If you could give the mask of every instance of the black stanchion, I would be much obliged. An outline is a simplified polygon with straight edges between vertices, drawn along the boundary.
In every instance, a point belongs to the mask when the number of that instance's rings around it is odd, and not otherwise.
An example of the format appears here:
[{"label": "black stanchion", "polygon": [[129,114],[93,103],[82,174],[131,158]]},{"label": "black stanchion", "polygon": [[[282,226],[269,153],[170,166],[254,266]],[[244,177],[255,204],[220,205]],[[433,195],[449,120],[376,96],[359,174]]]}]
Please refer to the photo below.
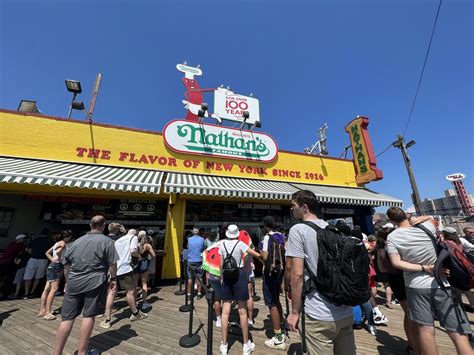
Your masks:
[{"label": "black stanchion", "polygon": [[191,287],[191,293],[190,293],[188,289],[188,274],[186,269],[185,271],[185,287],[184,291],[185,299],[185,304],[181,306],[180,305],[179,311],[182,312],[190,312],[192,309],[193,308],[189,305],[188,294],[189,293],[191,294],[191,300],[193,298],[194,290],[194,280]]},{"label": "black stanchion", "polygon": [[182,288],[183,280],[183,269],[185,273],[186,274],[187,274],[186,270],[184,270],[184,264],[182,258],[180,264],[180,269],[179,286],[179,290],[175,292],[176,293],[174,294],[179,296],[185,294],[187,290],[187,284],[186,282],[185,287],[184,291]]},{"label": "black stanchion", "polygon": [[[185,335],[180,338],[179,343],[180,346],[186,348],[194,347],[200,343],[200,336],[197,334],[193,334],[193,317],[194,311],[193,313],[194,305],[194,298],[195,297],[191,296],[190,305],[190,310],[189,323],[188,334]],[[194,290],[195,278],[193,274],[191,289]],[[183,305],[181,308],[180,306],[180,312],[182,307],[184,307]]]},{"label": "black stanchion", "polygon": [[302,353],[303,355],[307,355],[306,333],[305,330],[305,307],[304,309],[305,294],[306,293],[302,292],[302,296],[301,315],[301,325]]},{"label": "black stanchion", "polygon": [[252,281],[253,287],[253,296],[252,294],[253,301],[257,302],[261,300],[261,297],[257,295],[256,291],[255,282],[255,276]]},{"label": "black stanchion", "polygon": [[206,287],[206,298],[208,302],[208,326],[207,333],[208,331],[207,342],[207,355],[212,355],[213,347],[213,329],[214,311],[213,307],[215,298],[215,291],[212,289],[207,289]]}]

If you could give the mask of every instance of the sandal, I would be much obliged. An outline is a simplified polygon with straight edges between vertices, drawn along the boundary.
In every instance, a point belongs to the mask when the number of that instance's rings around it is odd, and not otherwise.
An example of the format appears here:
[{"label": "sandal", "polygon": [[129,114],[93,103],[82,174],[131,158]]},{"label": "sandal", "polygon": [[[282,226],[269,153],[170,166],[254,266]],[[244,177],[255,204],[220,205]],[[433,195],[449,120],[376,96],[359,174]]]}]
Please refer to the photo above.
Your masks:
[{"label": "sandal", "polygon": [[55,320],[56,318],[57,317],[50,313],[46,315],[42,318],[45,320]]}]

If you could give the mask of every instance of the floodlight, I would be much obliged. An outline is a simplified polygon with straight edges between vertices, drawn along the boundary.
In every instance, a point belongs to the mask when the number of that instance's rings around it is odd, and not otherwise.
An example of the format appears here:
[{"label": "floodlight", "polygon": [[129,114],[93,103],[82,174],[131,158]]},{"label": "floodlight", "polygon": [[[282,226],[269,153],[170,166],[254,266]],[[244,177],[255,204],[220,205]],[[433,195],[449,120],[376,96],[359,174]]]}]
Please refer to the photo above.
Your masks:
[{"label": "floodlight", "polygon": [[74,93],[74,94],[78,94],[82,92],[81,84],[79,81],[73,80],[65,80],[66,86],[68,91]]},{"label": "floodlight", "polygon": [[85,109],[84,104],[82,101],[73,101],[71,105],[72,109],[79,110],[83,110]]},{"label": "floodlight", "polygon": [[410,148],[412,146],[416,144],[417,143],[413,140],[409,141],[406,145],[406,148]]},{"label": "floodlight", "polygon": [[17,111],[21,112],[32,113],[43,113],[38,109],[37,105],[37,103],[36,101],[28,100],[21,100],[19,105]]}]

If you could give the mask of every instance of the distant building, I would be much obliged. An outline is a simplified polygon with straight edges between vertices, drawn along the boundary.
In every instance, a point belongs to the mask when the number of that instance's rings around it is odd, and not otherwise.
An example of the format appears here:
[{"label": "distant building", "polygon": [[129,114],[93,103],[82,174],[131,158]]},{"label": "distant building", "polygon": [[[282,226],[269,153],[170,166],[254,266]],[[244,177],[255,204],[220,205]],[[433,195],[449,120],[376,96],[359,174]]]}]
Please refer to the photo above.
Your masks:
[{"label": "distant building", "polygon": [[[436,199],[425,199],[422,203],[422,207],[426,215],[439,215],[445,217],[464,217],[462,207],[454,189],[449,189],[445,191],[445,197]],[[474,201],[474,195],[469,195],[470,200],[472,205]]]}]

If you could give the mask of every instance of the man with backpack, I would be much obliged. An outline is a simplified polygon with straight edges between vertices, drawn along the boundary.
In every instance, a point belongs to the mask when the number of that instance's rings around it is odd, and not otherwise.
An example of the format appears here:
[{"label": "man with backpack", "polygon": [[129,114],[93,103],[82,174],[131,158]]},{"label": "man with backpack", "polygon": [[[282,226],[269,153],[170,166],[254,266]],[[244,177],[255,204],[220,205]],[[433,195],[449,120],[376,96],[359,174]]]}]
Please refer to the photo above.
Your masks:
[{"label": "man with backpack", "polygon": [[[301,310],[305,312],[302,322],[303,349],[306,345],[308,354],[321,354],[356,355],[353,327],[353,318],[352,307],[329,299],[313,287],[303,294],[304,286],[314,280],[314,275],[323,278],[323,273],[330,277],[334,270],[318,270],[319,248],[326,248],[326,245],[320,245],[319,241],[325,242],[317,236],[327,234],[328,223],[318,218],[319,202],[315,195],[310,191],[303,190],[293,194],[291,208],[294,217],[304,222],[295,225],[290,229],[286,257],[285,284],[290,285],[287,290],[292,300],[291,311],[287,319],[289,328],[294,331],[297,329]],[[358,299],[358,304],[367,301],[370,297],[370,290],[368,286],[368,255],[361,241],[357,241],[361,252],[365,252],[366,260],[366,269],[361,271],[360,275],[365,274],[364,296],[364,300]],[[333,231],[334,241],[338,242],[344,238],[353,242],[353,238],[336,235]]]},{"label": "man with backpack", "polygon": [[387,250],[390,261],[394,267],[403,270],[410,318],[410,333],[415,352],[427,355],[434,355],[438,354],[435,338],[434,315],[438,319],[455,345],[458,354],[473,354],[467,335],[472,333],[469,322],[464,311],[455,297],[449,284],[444,276],[435,273],[435,264],[438,257],[437,253],[438,245],[435,235],[436,231],[433,219],[427,216],[418,217],[412,220],[412,224],[403,210],[397,207],[390,207],[387,212],[388,219],[399,227],[389,234],[387,241]]},{"label": "man with backpack", "polygon": [[285,261],[285,239],[282,234],[274,231],[275,227],[275,219],[271,216],[265,216],[262,221],[266,234],[263,239],[261,252],[264,263],[263,276],[263,292],[265,305],[269,308],[274,331],[274,337],[264,342],[266,346],[273,349],[286,350],[285,336],[282,332],[281,327],[283,320],[283,315],[282,306],[280,300],[280,291],[283,280]]}]

